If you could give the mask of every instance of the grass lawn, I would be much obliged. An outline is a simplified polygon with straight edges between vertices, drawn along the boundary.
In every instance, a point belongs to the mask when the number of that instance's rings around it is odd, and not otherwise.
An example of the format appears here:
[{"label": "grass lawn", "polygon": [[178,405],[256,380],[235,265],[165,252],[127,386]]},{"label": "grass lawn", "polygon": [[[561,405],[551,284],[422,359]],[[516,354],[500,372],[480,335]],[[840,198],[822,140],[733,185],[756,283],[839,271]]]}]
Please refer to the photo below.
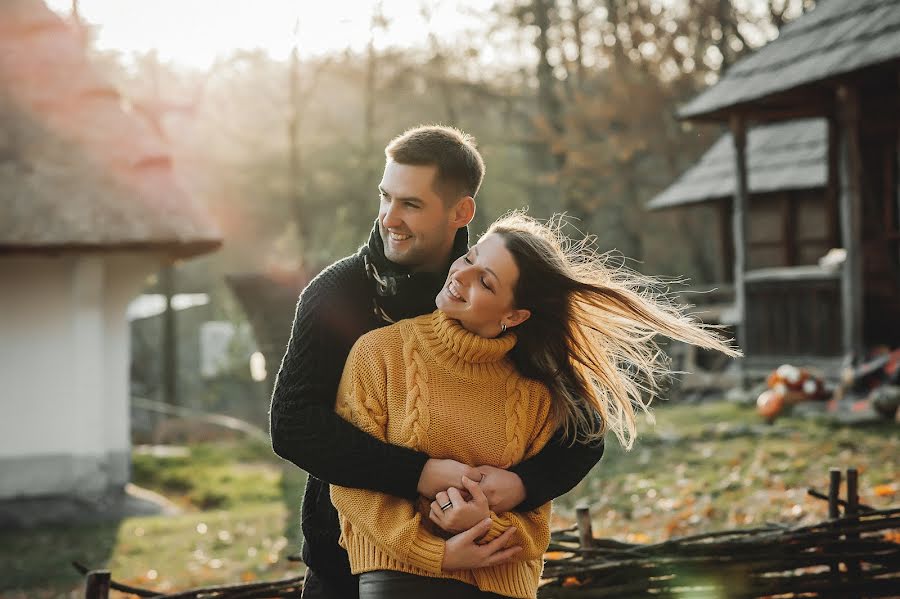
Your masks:
[{"label": "grass lawn", "polygon": [[[612,438],[602,461],[582,483],[555,503],[555,527],[571,524],[573,507],[581,500],[591,503],[595,535],[637,542],[649,542],[696,532],[754,526],[762,522],[801,523],[819,521],[826,516],[826,503],[806,496],[808,485],[826,491],[829,466],[859,468],[861,501],[878,508],[897,504],[900,493],[897,466],[900,444],[897,424],[845,428],[807,419],[783,418],[771,427],[760,423],[751,407],[718,402],[692,405],[659,405],[655,427],[642,422],[641,435],[632,452],[623,452]],[[193,445],[189,456],[164,457],[135,453],[133,466],[135,483],[164,495],[185,508],[183,516],[131,518],[106,525],[43,529],[21,533],[0,532],[0,598],[80,596],[81,577],[68,564],[73,560],[110,569],[117,580],[166,592],[204,585],[277,578],[302,573],[303,566],[284,559],[298,550],[298,514],[304,476],[272,455],[268,446],[249,443]]]}]

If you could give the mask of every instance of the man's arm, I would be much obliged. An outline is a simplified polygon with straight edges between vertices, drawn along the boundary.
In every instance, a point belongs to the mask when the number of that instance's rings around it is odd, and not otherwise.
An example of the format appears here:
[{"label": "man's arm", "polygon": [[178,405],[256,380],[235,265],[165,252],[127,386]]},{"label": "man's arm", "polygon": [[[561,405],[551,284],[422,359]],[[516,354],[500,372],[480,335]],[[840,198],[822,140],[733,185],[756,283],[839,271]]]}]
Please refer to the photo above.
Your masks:
[{"label": "man's arm", "polygon": [[351,304],[355,298],[346,299],[355,275],[354,264],[348,259],[333,265],[313,280],[302,293],[297,305],[290,341],[276,379],[270,410],[270,428],[274,452],[323,481],[342,486],[375,490],[401,497],[415,498],[420,475],[428,458],[426,454],[383,442],[361,431],[338,416],[334,411],[337,389],[347,356],[356,339],[354,334],[342,331],[343,326],[353,328],[352,319],[361,317],[359,308]]},{"label": "man's arm", "polygon": [[580,444],[570,445],[562,436],[561,432],[557,432],[548,444],[536,455],[508,469],[519,476],[526,490],[525,500],[514,509],[519,512],[532,510],[557,497],[571,490],[578,482],[582,480],[603,455],[604,447],[603,441],[590,445]]}]

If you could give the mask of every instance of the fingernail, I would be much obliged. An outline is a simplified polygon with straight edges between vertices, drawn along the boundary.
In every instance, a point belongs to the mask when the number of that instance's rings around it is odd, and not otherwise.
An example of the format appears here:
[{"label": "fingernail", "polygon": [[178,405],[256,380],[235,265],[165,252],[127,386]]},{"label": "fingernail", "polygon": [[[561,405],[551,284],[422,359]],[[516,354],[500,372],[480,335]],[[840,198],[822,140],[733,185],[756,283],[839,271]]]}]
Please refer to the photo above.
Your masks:
[{"label": "fingernail", "polygon": [[483,520],[483,523],[489,523],[491,522],[491,518],[487,518]]}]

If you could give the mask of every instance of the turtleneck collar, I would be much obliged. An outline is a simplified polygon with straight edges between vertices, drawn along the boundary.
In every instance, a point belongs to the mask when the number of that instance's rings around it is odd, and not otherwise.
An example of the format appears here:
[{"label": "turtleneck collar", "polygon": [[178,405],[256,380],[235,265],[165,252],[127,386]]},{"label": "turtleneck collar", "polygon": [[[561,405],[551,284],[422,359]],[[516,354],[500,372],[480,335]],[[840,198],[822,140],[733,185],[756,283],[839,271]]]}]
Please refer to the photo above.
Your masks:
[{"label": "turtleneck collar", "polygon": [[496,338],[488,338],[482,337],[465,329],[459,321],[449,318],[443,311],[437,310],[430,317],[430,334],[428,338],[429,344],[439,354],[446,354],[453,357],[461,362],[471,364],[487,364],[502,360],[515,345],[517,340],[516,335],[510,331]]}]

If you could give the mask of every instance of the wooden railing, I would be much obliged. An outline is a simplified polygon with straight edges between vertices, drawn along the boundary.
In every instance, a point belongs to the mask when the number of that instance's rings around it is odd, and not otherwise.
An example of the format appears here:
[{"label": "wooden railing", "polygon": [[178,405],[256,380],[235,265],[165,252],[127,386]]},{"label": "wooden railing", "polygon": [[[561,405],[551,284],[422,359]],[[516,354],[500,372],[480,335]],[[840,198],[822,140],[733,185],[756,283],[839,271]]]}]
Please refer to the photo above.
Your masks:
[{"label": "wooden railing", "polygon": [[747,304],[746,315],[746,338],[744,348],[748,357],[781,356],[835,357],[841,355],[841,315],[839,274],[814,267],[796,267],[752,271],[745,274]]}]

